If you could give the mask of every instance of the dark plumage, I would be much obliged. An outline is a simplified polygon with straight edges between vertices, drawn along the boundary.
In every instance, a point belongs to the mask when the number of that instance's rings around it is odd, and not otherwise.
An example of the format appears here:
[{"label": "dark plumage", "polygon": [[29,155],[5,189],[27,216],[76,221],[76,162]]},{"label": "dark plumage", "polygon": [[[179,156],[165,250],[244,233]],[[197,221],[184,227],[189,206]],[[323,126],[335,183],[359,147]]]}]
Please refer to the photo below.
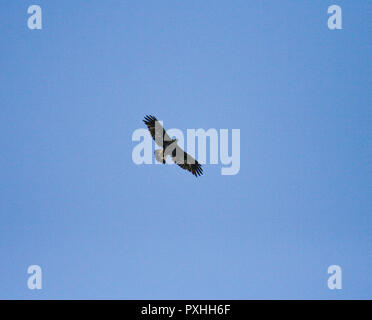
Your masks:
[{"label": "dark plumage", "polygon": [[149,129],[151,135],[157,144],[161,149],[155,151],[155,157],[157,161],[164,163],[167,156],[169,155],[176,164],[182,168],[189,171],[197,177],[203,174],[203,170],[201,165],[197,161],[178,146],[176,139],[171,139],[162,126],[158,120],[154,116],[146,115],[143,121]]}]

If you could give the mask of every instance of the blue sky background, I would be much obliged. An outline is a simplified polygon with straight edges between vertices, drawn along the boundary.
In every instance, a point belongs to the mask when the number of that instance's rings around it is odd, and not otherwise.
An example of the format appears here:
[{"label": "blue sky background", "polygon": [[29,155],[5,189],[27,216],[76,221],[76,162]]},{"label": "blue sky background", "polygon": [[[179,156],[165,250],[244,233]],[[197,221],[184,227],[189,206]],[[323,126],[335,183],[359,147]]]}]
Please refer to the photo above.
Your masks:
[{"label": "blue sky background", "polygon": [[[366,299],[372,297],[371,251],[372,235],[371,113],[372,99],[372,1],[288,1],[36,1],[1,0],[0,5],[0,217],[0,299]],[[241,129],[241,170],[237,176],[220,176],[221,165],[204,165],[204,176],[197,178],[175,166],[147,165],[137,166],[132,161],[132,131],[143,126],[142,119],[146,113],[163,120],[166,128]],[[343,289],[330,291],[327,286],[327,267],[333,264],[341,265],[343,273]],[[43,290],[27,289],[27,267],[32,264],[41,265],[43,272]],[[27,29],[27,7],[33,4],[41,5],[43,12],[43,30]],[[334,3],[343,8],[343,30],[329,31],[327,8]]]}]

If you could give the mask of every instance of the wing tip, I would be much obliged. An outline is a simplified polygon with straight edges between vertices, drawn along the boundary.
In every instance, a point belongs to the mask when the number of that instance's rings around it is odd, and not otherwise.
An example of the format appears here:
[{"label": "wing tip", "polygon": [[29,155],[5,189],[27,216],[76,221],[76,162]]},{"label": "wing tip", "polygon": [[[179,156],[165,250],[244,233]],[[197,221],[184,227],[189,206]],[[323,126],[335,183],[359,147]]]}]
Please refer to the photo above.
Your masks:
[{"label": "wing tip", "polygon": [[145,115],[143,122],[144,121],[146,120],[147,121],[156,121],[157,120],[156,117],[155,117],[151,115]]},{"label": "wing tip", "polygon": [[194,173],[192,174],[196,176],[194,177],[198,177],[202,175],[203,175],[203,171],[202,166],[198,163],[192,173]]}]

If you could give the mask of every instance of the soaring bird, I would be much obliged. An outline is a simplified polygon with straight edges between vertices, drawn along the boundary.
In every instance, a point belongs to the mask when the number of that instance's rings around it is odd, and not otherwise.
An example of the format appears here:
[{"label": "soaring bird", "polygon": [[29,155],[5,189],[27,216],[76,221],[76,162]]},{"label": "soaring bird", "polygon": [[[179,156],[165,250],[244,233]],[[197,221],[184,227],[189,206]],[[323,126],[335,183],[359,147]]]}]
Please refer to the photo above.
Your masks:
[{"label": "soaring bird", "polygon": [[172,160],[179,166],[184,169],[189,171],[197,177],[203,174],[203,170],[201,165],[191,156],[179,147],[177,143],[177,139],[171,139],[164,129],[160,123],[155,117],[150,115],[146,115],[143,121],[146,125],[156,143],[161,149],[155,150],[155,156],[156,160],[164,164],[167,156],[171,156]]}]

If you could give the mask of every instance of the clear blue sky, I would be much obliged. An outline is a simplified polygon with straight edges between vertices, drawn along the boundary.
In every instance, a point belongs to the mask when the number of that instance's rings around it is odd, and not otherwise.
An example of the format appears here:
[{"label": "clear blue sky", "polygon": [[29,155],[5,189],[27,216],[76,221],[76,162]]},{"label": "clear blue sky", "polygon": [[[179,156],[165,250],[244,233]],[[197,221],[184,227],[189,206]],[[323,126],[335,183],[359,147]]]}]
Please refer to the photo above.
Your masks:
[{"label": "clear blue sky", "polygon": [[[0,5],[0,217],[0,298],[41,299],[208,299],[372,299],[372,196],[371,152],[372,88],[372,1],[334,1],[271,1],[27,1],[1,0]],[[141,126],[144,114],[151,114],[163,120],[166,128],[236,128],[241,130],[241,169],[237,176],[220,176],[221,165],[204,165],[204,176],[197,178],[175,166],[147,165],[137,166],[132,161],[132,132]],[[334,3],[343,9],[343,30],[330,31],[327,26],[327,7]],[[43,30],[27,29],[27,7],[33,4],[41,5],[43,12]],[[27,289],[27,267],[34,263],[43,269],[43,290]],[[332,264],[340,265],[343,272],[343,290],[329,290],[327,268]]]}]

